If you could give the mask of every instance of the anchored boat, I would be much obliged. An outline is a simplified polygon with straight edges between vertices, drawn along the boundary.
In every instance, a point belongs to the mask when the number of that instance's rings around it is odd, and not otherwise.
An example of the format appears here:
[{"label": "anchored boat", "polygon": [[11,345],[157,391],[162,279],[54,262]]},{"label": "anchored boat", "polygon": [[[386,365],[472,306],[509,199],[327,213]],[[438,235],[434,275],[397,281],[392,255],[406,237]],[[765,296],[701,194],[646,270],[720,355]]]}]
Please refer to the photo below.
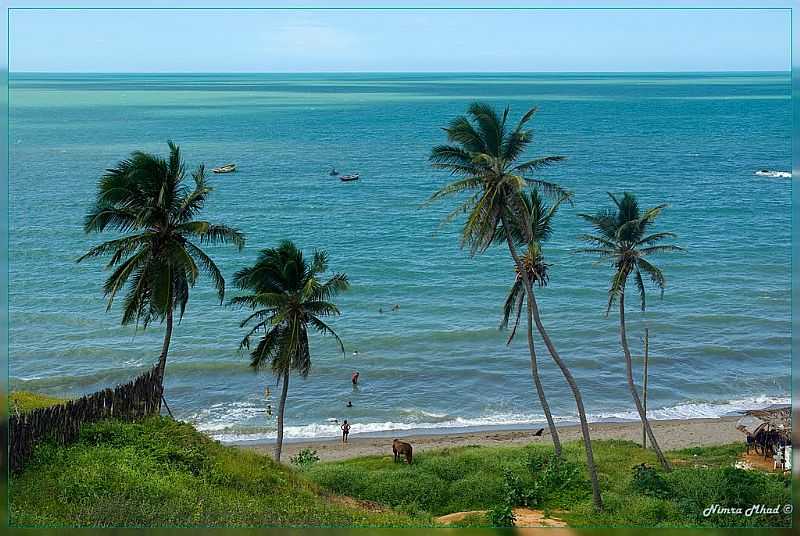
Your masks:
[{"label": "anchored boat", "polygon": [[353,174],[340,176],[340,180],[344,182],[355,181],[359,180],[360,176],[357,172]]},{"label": "anchored boat", "polygon": [[236,169],[236,165],[232,163],[230,163],[222,166],[216,167],[211,170],[214,173],[230,173],[235,171]]}]

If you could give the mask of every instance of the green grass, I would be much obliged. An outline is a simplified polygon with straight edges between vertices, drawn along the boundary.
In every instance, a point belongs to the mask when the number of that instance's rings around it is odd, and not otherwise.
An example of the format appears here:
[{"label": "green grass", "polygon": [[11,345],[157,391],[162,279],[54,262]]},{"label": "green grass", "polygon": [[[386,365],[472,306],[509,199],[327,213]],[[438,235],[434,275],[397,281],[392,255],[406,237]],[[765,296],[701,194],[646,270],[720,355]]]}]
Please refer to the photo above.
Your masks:
[{"label": "green grass", "polygon": [[[19,526],[432,526],[433,517],[460,511],[487,510],[503,504],[528,505],[576,526],[790,526],[790,515],[728,516],[702,517],[703,510],[713,504],[733,507],[753,504],[782,505],[792,502],[788,477],[732,468],[744,446],[738,445],[687,449],[668,453],[676,468],[671,474],[662,472],[653,453],[626,441],[594,441],[605,508],[601,514],[593,511],[581,443],[566,443],[563,463],[551,462],[552,448],[541,444],[518,447],[462,447],[417,453],[413,465],[394,463],[391,456],[375,456],[328,463],[314,463],[302,469],[280,466],[266,456],[220,445],[184,423],[165,418],[151,418],[139,423],[105,422],[84,426],[78,442],[68,446],[39,445],[26,469],[10,481],[11,524]],[[487,526],[486,516],[476,515],[459,522],[460,526]],[[634,466],[644,463],[650,466],[634,478]]]},{"label": "green grass", "polygon": [[59,398],[23,391],[12,391],[9,396],[9,406],[12,413],[16,410],[23,413],[37,409],[54,405],[61,404],[67,400]]},{"label": "green grass", "polygon": [[139,423],[105,422],[83,426],[78,443],[67,446],[40,444],[24,471],[10,480],[11,525],[18,526],[306,526],[401,526],[432,524],[428,517],[412,518],[388,510],[341,499],[320,489],[301,474],[275,463],[268,457],[220,445],[195,430],[192,426],[165,418],[151,418]]},{"label": "green grass", "polygon": [[[594,513],[591,501],[591,491],[583,465],[583,452],[580,442],[569,443],[564,448],[565,470],[550,472],[541,465],[553,451],[545,445],[518,447],[466,447],[419,453],[414,460],[414,465],[394,464],[390,456],[362,458],[313,466],[305,473],[328,490],[366,500],[373,500],[413,515],[426,514],[437,516],[460,511],[486,510],[505,501],[509,488],[504,472],[510,473],[515,486],[531,494],[531,505],[577,526],[789,526],[791,515],[733,516],[703,517],[702,511],[712,504],[729,505],[761,503],[771,505],[792,503],[788,477],[735,469],[731,467],[742,450],[741,444],[676,451],[668,454],[676,469],[670,474],[661,472],[654,454],[626,441],[593,441],[605,506],[603,513]],[[633,467],[644,462],[654,468],[664,489],[660,493],[636,488],[633,482]],[[564,476],[572,467],[577,471],[577,477],[564,484]],[[467,525],[476,525],[478,520],[468,520]]]}]

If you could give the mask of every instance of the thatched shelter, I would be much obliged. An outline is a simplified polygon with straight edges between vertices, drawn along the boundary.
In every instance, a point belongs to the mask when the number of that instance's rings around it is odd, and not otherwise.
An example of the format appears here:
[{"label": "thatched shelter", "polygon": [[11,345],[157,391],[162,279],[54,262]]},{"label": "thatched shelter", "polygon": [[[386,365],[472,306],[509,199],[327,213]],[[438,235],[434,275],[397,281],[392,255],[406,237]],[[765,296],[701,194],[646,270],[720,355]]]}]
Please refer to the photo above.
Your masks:
[{"label": "thatched shelter", "polygon": [[779,433],[787,439],[791,437],[791,406],[787,404],[776,404],[763,409],[753,410],[748,410],[744,412],[745,416],[740,419],[736,424],[736,428],[744,433],[753,436],[757,435],[761,431],[774,431]]}]

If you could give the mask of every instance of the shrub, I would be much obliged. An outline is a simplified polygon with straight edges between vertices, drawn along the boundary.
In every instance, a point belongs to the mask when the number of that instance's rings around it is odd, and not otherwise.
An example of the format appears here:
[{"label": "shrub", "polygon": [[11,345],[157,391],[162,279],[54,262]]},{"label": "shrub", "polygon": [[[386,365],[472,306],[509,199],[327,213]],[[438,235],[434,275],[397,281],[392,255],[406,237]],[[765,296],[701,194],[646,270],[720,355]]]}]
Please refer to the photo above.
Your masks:
[{"label": "shrub", "polygon": [[536,493],[541,500],[545,500],[551,495],[559,491],[574,487],[581,482],[581,470],[578,464],[564,458],[560,458],[552,454],[548,455],[541,452],[534,452],[528,455],[527,465],[533,476]]},{"label": "shrub", "polygon": [[513,527],[516,520],[516,517],[511,506],[508,504],[503,504],[501,505],[497,505],[488,511],[487,516],[490,524],[494,527]]},{"label": "shrub", "polygon": [[317,451],[309,448],[303,448],[298,452],[296,456],[292,457],[290,460],[291,463],[301,468],[305,468],[309,467],[314,464],[320,460],[319,456],[317,455]]},{"label": "shrub", "polygon": [[659,498],[668,498],[671,494],[667,481],[652,467],[644,463],[633,466],[633,478],[631,484],[633,490],[644,495]]},{"label": "shrub", "polygon": [[508,467],[503,470],[503,488],[505,503],[514,506],[532,506],[538,504],[542,498],[542,490],[537,480],[529,484],[524,483],[521,477]]}]

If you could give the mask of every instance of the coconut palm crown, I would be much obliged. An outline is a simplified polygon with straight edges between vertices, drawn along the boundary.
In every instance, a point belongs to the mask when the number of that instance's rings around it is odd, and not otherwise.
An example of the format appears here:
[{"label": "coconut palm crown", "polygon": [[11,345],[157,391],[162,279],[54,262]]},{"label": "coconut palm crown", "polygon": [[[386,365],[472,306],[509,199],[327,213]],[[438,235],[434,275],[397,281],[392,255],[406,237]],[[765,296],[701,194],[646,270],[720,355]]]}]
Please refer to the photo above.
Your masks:
[{"label": "coconut palm crown", "polygon": [[[432,167],[449,171],[451,175],[461,177],[432,194],[429,203],[451,195],[468,194],[467,198],[446,217],[446,223],[466,213],[467,219],[462,230],[461,243],[473,254],[485,251],[494,241],[497,229],[503,219],[525,221],[526,208],[520,194],[527,185],[537,185],[544,194],[561,197],[569,193],[559,185],[532,177],[534,172],[563,160],[563,156],[548,156],[519,161],[533,138],[532,130],[527,127],[537,108],[529,109],[514,127],[508,124],[509,107],[500,116],[489,104],[476,102],[469,106],[467,114],[454,118],[445,129],[449,144],[434,146],[430,156]],[[528,230],[528,225],[522,224],[519,229]]]},{"label": "coconut palm crown", "polygon": [[651,228],[660,214],[668,205],[664,204],[642,211],[639,207],[636,197],[626,191],[621,198],[609,192],[608,195],[616,206],[616,210],[605,210],[593,215],[585,214],[578,215],[596,228],[597,234],[585,234],[580,237],[593,245],[578,252],[598,255],[601,261],[610,261],[614,267],[614,274],[610,283],[606,315],[623,291],[629,276],[633,275],[640,300],[641,310],[646,310],[646,297],[645,276],[663,294],[666,284],[666,279],[662,271],[645,257],[661,253],[684,251],[681,247],[670,244],[661,244],[663,240],[675,238],[676,234],[669,232],[650,232]]},{"label": "coconut palm crown", "polygon": [[291,241],[282,241],[277,248],[262,250],[253,266],[239,270],[234,276],[234,284],[241,289],[252,293],[232,298],[231,304],[254,309],[253,313],[241,322],[241,327],[249,326],[249,330],[240,343],[240,349],[250,349],[253,338],[263,331],[263,335],[250,353],[251,365],[254,369],[270,368],[277,376],[288,370],[296,370],[304,377],[308,375],[310,368],[310,357],[308,337],[309,327],[318,332],[333,335],[343,353],[342,341],[331,327],[322,320],[326,317],[339,316],[340,310],[330,300],[339,293],[350,288],[346,274],[336,273],[325,282],[318,277],[328,269],[328,255],[322,251],[315,251],[310,263]]},{"label": "coconut palm crown", "polygon": [[109,170],[100,178],[95,204],[85,218],[84,227],[86,233],[112,231],[123,235],[92,248],[77,261],[104,256],[111,256],[105,268],[114,270],[106,280],[103,289],[109,311],[117,295],[128,285],[123,304],[122,325],[134,323],[145,328],[153,321],[166,320],[165,335],[158,366],[162,383],[173,326],[173,313],[177,309],[181,319],[186,309],[190,290],[203,272],[209,276],[221,303],[224,299],[225,281],[219,268],[200,246],[231,243],[242,249],[245,241],[244,235],[234,228],[195,219],[202,210],[212,189],[205,178],[202,164],[191,174],[193,185],[187,184],[186,170],[179,147],[170,141],[168,159],[138,150]]},{"label": "coconut palm crown", "polygon": [[241,250],[245,241],[244,235],[234,228],[195,219],[204,206],[212,189],[206,180],[202,164],[192,173],[193,187],[186,184],[186,171],[179,147],[169,141],[169,159],[138,151],[106,172],[99,181],[96,204],[85,218],[84,228],[87,233],[115,231],[125,235],[94,247],[78,259],[78,263],[88,258],[111,255],[107,268],[116,268],[106,281],[103,288],[110,309],[117,294],[130,282],[124,301],[122,323],[141,322],[145,328],[151,321],[164,319],[168,311],[178,308],[183,316],[189,297],[189,290],[196,282],[201,272],[205,272],[211,279],[220,300],[224,300],[225,280],[217,265],[198,245],[232,243]]},{"label": "coconut palm crown", "polygon": [[[538,284],[541,288],[549,283],[549,264],[545,262],[543,250],[543,243],[549,239],[552,233],[552,220],[561,204],[569,199],[568,195],[561,196],[549,207],[536,187],[529,191],[521,193],[521,200],[524,206],[527,217],[523,223],[529,227],[522,230],[516,222],[510,222],[509,227],[514,242],[524,246],[526,239],[530,240],[524,253],[520,258],[532,284]],[[507,329],[511,315],[515,313],[515,322],[508,340],[509,345],[514,337],[519,323],[523,306],[525,302],[525,290],[519,268],[515,266],[516,277],[504,304],[503,313],[500,329]],[[506,241],[506,229],[501,225],[497,230],[495,241],[502,244]]]}]

